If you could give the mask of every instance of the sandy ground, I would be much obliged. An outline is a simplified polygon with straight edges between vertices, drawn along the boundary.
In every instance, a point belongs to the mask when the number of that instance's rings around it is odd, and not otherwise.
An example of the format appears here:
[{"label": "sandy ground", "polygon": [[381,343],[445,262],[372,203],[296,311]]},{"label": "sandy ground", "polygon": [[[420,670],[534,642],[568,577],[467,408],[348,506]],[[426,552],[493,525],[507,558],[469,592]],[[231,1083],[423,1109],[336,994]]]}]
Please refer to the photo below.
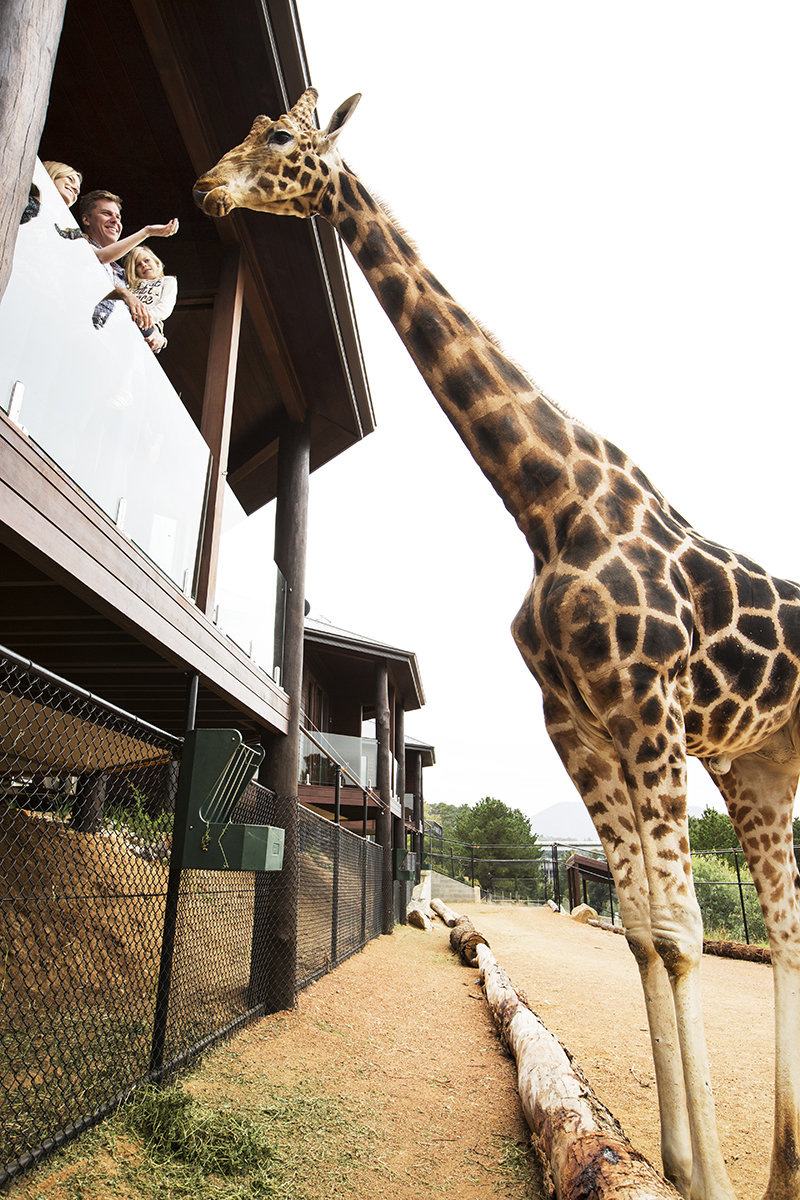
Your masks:
[{"label": "sandy ground", "polygon": [[[523,1128],[514,1065],[502,1054],[475,971],[458,965],[449,953],[449,931],[437,923],[430,935],[406,927],[376,941],[301,995],[297,1012],[270,1018],[223,1052],[291,1079],[309,1071],[335,1087],[371,1096],[388,1168],[382,1190],[386,1198],[421,1199],[437,1187],[460,1200],[474,1200],[486,1194],[487,1179],[480,1165],[496,1154],[497,1136],[521,1137]],[[578,923],[549,909],[463,906],[489,942],[496,957],[550,1030],[572,1051],[599,1096],[616,1115],[634,1145],[660,1169],[657,1100],[644,1007],[637,969],[623,937]],[[705,956],[702,966],[705,1021],[712,1065],[721,1140],[731,1179],[740,1200],[759,1200],[767,1180],[772,1123],[773,1065],[772,974],[769,966]],[[353,1181],[352,1197],[370,1196],[374,1178],[362,1193]]]},{"label": "sandy ground", "polygon": [[[518,1200],[537,1194],[504,1169],[508,1147],[525,1140],[514,1065],[502,1052],[475,971],[459,965],[449,952],[449,931],[438,923],[431,935],[405,927],[375,941],[300,996],[297,1010],[268,1017],[213,1053],[186,1086],[228,1107],[261,1079],[290,1089],[302,1084],[352,1107],[369,1126],[369,1144],[358,1147],[341,1185],[318,1192],[358,1200],[426,1200],[439,1194],[457,1200],[480,1200],[492,1195]],[[467,906],[464,910],[488,940],[495,955],[550,1030],[573,1052],[597,1093],[619,1119],[635,1147],[659,1167],[657,1102],[644,1009],[636,967],[623,938],[542,909]],[[708,957],[702,962],[705,1018],[715,1086],[721,1142],[739,1200],[758,1200],[767,1178],[772,1118],[772,980],[769,966]],[[61,1200],[65,1175],[57,1161],[12,1189],[12,1196]]]}]

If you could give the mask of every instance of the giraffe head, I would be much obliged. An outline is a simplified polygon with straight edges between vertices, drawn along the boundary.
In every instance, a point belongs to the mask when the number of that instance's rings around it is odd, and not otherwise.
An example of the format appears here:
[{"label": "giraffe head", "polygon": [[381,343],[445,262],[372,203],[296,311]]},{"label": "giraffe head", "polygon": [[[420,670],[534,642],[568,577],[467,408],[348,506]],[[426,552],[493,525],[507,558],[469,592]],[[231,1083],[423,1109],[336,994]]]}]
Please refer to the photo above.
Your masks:
[{"label": "giraffe head", "polygon": [[339,106],[324,130],[317,129],[312,120],[318,92],[310,87],[287,113],[274,121],[263,115],[257,116],[245,141],[230,151],[209,171],[196,181],[193,192],[196,203],[206,214],[217,217],[224,216],[237,207],[307,218],[317,211],[331,174],[331,169],[339,160],[336,144],[339,134],[360,100],[360,94],[356,94]]}]

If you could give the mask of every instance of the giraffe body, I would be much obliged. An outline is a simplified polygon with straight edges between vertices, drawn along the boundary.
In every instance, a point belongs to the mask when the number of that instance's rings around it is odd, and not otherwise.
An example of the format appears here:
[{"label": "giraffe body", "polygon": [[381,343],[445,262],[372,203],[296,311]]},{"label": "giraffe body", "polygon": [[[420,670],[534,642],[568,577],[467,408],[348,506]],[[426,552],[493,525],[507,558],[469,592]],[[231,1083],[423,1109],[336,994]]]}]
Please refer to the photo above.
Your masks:
[{"label": "giraffe body", "polygon": [[359,97],[342,104],[324,131],[313,126],[316,91],[309,89],[291,111],[274,121],[258,116],[248,137],[195,184],[196,201],[209,215],[224,216],[236,206],[305,218],[319,213],[339,231],[440,405],[514,517],[534,555],[535,579],[513,624],[515,642],[542,689],[547,731],[594,821],[615,879],[627,937],[641,972],[658,1082],[664,1173],[690,1200],[733,1200],[718,1141],[700,1008],[699,977],[703,925],[691,880],[686,797],[686,755],[700,757],[724,797],[757,888],[770,938],[776,994],[776,1076],[775,1131],[767,1200],[800,1200],[800,907],[792,838],[792,809],[800,771],[800,588],[698,534],[663,498],[626,454],[559,410],[452,299],[388,215],[337,154],[336,141]]}]

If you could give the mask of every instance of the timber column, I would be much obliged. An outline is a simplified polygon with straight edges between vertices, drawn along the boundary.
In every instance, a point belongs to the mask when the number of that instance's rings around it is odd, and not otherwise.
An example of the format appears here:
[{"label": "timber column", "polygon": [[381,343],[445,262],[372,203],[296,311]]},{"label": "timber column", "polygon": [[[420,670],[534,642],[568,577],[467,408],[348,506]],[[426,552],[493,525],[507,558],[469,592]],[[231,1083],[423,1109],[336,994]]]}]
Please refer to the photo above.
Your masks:
[{"label": "timber column", "polygon": [[10,277],[20,219],[26,204],[38,146],[45,120],[54,66],[62,28],[66,0],[38,0],[37,4],[25,0],[5,0],[0,6],[0,125],[0,177],[4,181],[0,193],[0,300]]},{"label": "timber column", "polygon": [[278,454],[278,487],[275,536],[275,561],[284,578],[285,612],[281,685],[290,698],[288,734],[274,738],[260,773],[263,783],[278,794],[273,824],[285,830],[283,870],[277,874],[257,873],[251,972],[251,1005],[264,1001],[268,1012],[294,1007],[296,992],[299,875],[298,870],[298,816],[297,807],[302,675],[310,452],[310,417],[300,424],[283,417]]},{"label": "timber column", "polygon": [[382,848],[382,894],[383,912],[382,933],[392,934],[394,922],[392,864],[391,766],[390,718],[388,692],[388,663],[384,660],[375,663],[375,674],[376,692],[375,696],[376,732],[378,743],[377,774],[378,790],[384,806],[377,817],[376,840]]},{"label": "timber column", "polygon": [[424,848],[423,839],[423,815],[424,811],[423,798],[423,756],[421,751],[416,751],[415,756],[414,799],[413,804],[414,842],[414,848],[417,855],[417,882],[419,882],[422,865]]},{"label": "timber column", "polygon": [[[402,699],[395,699],[395,752],[396,774],[396,792],[400,806],[400,817],[393,817],[393,848],[398,849],[405,849],[406,844],[405,823],[405,755],[404,710]],[[399,896],[399,920],[404,926],[407,922],[406,912],[408,897],[408,887],[406,881],[400,880],[397,888]]]}]

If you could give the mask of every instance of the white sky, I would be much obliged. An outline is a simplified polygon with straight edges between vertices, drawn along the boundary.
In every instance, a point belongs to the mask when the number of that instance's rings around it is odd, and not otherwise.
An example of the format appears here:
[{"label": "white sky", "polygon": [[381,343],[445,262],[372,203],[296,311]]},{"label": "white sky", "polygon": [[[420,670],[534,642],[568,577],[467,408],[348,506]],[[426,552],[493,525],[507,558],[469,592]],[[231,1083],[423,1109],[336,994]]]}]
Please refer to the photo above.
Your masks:
[{"label": "white sky", "polygon": [[[664,6],[633,0],[501,0],[497,3],[406,0],[401,8],[364,0],[299,0],[299,11],[322,124],[342,99],[359,90],[364,98],[340,139],[340,150],[368,187],[387,201],[429,265],[459,301],[495,332],[509,353],[564,407],[628,452],[695,527],[789,577],[800,576],[796,521],[800,210],[797,145],[799,8],[793,3],[683,0]],[[426,799],[458,804],[491,794],[531,814],[559,800],[578,798],[543,732],[540,695],[513,643],[508,628],[531,580],[530,552],[517,528],[443,416],[351,259],[349,267],[378,425],[375,434],[312,477],[307,593],[314,615],[417,652],[428,704],[406,718],[407,733],[435,743],[438,764],[425,772]],[[695,763],[689,803],[716,802],[719,795]]]}]

